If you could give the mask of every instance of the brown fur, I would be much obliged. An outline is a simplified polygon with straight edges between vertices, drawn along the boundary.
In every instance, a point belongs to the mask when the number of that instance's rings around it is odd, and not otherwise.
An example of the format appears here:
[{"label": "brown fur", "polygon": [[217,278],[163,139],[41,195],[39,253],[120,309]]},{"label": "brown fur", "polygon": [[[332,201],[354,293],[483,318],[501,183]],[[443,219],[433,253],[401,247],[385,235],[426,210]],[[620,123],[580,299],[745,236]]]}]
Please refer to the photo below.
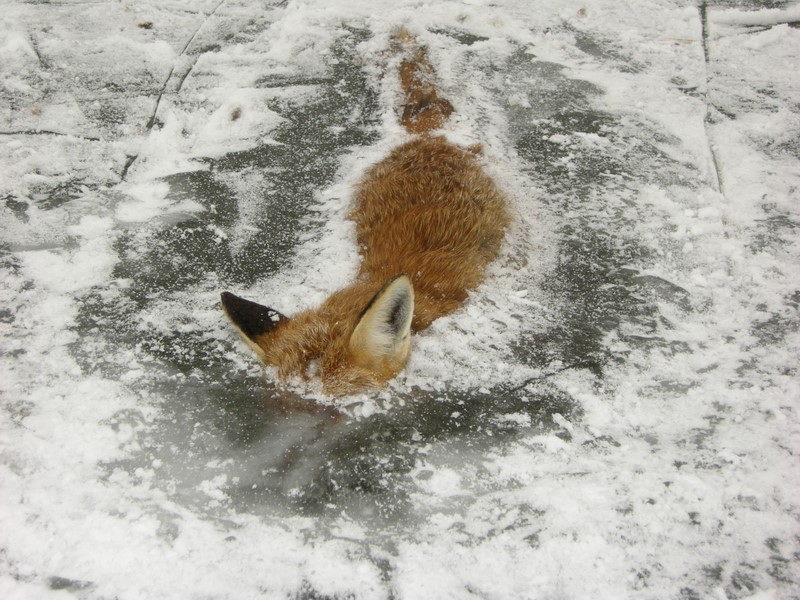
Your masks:
[{"label": "brown fur", "polygon": [[[303,311],[290,319],[282,318],[276,327],[248,339],[266,364],[276,365],[282,378],[295,374],[306,375],[311,361],[319,359],[319,374],[327,392],[338,395],[381,386],[404,367],[408,353],[377,360],[351,344],[351,337],[366,309],[388,282],[400,274],[406,274],[413,285],[414,312],[411,329],[418,332],[428,327],[432,321],[457,309],[466,298],[468,290],[475,288],[483,279],[487,265],[496,257],[509,219],[504,195],[479,165],[480,148],[463,149],[429,133],[443,124],[453,109],[449,102],[438,97],[432,81],[433,71],[424,52],[404,29],[393,38],[396,45],[403,47],[410,56],[401,62],[400,79],[405,98],[401,122],[413,137],[367,171],[357,187],[350,218],[355,222],[357,240],[363,260],[355,283],[333,294],[318,309]],[[226,311],[237,327],[237,318]]]},{"label": "brown fur", "polygon": [[482,170],[475,154],[449,143],[442,137],[421,136],[397,148],[385,159],[370,169],[359,185],[351,217],[356,223],[357,240],[363,257],[359,275],[366,280],[383,281],[398,273],[407,273],[414,284],[416,308],[412,327],[416,332],[425,329],[435,319],[455,310],[466,298],[468,290],[474,288],[482,281],[487,264],[497,255],[507,222],[504,197],[494,183]]},{"label": "brown fur", "polygon": [[417,46],[416,42],[407,30],[401,29],[393,36],[394,47],[411,55],[402,61],[399,72],[401,86],[404,93],[404,107],[400,122],[409,133],[416,134],[426,133],[442,126],[454,109],[448,100],[439,98],[433,81],[434,73],[423,48]]}]

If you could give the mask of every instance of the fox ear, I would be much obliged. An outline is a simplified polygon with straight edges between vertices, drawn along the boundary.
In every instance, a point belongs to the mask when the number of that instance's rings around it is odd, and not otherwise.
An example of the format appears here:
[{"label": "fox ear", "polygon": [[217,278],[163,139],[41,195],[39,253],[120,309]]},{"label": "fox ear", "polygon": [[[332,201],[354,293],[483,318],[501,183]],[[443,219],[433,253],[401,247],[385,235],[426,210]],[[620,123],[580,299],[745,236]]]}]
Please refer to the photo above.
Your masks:
[{"label": "fox ear", "polygon": [[410,330],[414,308],[414,293],[412,283],[406,275],[400,275],[389,281],[375,296],[366,307],[355,328],[349,342],[350,349],[357,361],[367,367],[378,368],[385,366],[392,366],[398,369],[405,365],[410,347]]},{"label": "fox ear", "polygon": [[263,351],[258,345],[256,338],[271,333],[279,324],[289,320],[277,311],[254,302],[243,299],[229,292],[222,292],[221,297],[221,304],[223,311],[245,340],[259,355],[263,356]]}]

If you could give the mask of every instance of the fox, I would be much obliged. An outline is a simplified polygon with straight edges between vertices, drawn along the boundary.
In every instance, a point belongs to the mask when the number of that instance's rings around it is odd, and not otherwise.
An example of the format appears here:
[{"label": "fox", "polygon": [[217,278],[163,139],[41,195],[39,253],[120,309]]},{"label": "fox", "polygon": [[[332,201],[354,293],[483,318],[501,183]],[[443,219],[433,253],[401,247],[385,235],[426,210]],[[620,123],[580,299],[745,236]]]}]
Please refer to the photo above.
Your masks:
[{"label": "fox", "polygon": [[409,137],[379,162],[368,168],[356,185],[348,218],[353,221],[361,262],[354,282],[334,293],[318,307],[287,317],[276,310],[225,291],[221,295],[221,309],[242,337],[265,364],[276,368],[281,381],[297,375],[308,382],[313,363],[325,394],[336,397],[380,389],[400,373],[409,360],[412,333],[424,331],[435,320],[457,310],[484,279],[488,266],[497,256],[510,221],[507,197],[482,166],[483,145],[464,147],[450,143],[440,131],[454,111],[453,105],[439,94],[426,48],[404,27],[392,33],[390,50],[400,53],[399,80],[402,100],[399,122]]}]

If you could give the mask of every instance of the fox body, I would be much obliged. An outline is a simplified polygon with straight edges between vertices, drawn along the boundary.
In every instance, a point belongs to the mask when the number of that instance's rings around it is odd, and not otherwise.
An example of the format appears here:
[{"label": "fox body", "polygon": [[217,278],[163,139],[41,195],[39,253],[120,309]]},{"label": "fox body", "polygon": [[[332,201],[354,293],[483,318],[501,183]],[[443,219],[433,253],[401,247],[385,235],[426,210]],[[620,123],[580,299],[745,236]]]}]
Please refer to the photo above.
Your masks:
[{"label": "fox body", "polygon": [[399,372],[408,361],[411,332],[425,330],[432,321],[457,309],[483,278],[487,266],[497,255],[509,219],[504,195],[480,165],[480,147],[462,148],[430,133],[442,125],[453,110],[449,102],[438,97],[432,82],[433,73],[425,53],[404,29],[395,35],[394,42],[408,53],[399,70],[405,99],[401,122],[413,138],[391,151],[386,158],[369,168],[357,186],[350,218],[354,221],[362,262],[355,282],[331,295],[318,309],[304,311],[290,318],[225,291],[222,295],[222,308],[244,338],[266,364],[276,366],[283,379],[294,374],[306,376],[312,361],[318,361],[318,373],[328,394],[339,395],[380,387]]}]

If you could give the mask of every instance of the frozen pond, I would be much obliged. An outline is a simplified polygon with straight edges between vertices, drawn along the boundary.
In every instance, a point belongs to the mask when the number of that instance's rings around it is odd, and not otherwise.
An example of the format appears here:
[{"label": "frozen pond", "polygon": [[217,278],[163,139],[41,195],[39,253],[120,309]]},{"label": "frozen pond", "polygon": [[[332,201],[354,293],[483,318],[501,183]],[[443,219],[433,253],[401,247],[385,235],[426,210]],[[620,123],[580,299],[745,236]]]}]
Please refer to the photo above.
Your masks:
[{"label": "frozen pond", "polygon": [[[676,598],[797,598],[800,587],[800,231],[800,7],[786,2],[563,2],[532,0],[419,2],[172,0],[159,3],[6,2],[0,28],[0,598]],[[354,231],[346,217],[354,182],[405,137],[395,117],[400,93],[387,38],[402,23],[426,43],[444,94],[456,108],[445,132],[456,144],[484,143],[487,169],[510,196],[515,221],[490,275],[462,308],[414,338],[410,365],[383,392],[333,401],[312,382],[279,383],[240,340],[219,309],[219,292],[226,289],[289,314],[314,306],[350,280],[359,266]]]}]

